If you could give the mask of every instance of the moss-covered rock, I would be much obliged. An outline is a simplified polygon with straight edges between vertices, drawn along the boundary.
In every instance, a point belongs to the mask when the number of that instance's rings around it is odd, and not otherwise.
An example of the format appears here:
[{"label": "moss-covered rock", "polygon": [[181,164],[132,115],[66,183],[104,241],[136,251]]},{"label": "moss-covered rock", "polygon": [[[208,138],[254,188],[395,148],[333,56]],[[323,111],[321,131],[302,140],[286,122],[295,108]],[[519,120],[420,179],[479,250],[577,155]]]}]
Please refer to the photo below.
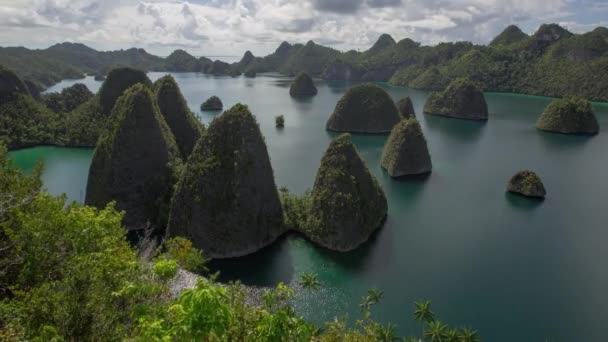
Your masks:
[{"label": "moss-covered rock", "polygon": [[219,97],[215,96],[211,96],[211,97],[207,99],[204,103],[201,104],[201,110],[206,111],[215,111],[222,110],[223,108],[223,104]]},{"label": "moss-covered rock", "polygon": [[161,113],[169,126],[175,138],[178,147],[185,161],[192,151],[196,143],[199,139],[204,129],[203,125],[200,122],[189,109],[177,84],[172,76],[166,75],[155,82],[154,87],[156,99],[158,105]]},{"label": "moss-covered rock", "polygon": [[580,97],[568,97],[570,98],[558,99],[551,102],[545,109],[537,122],[536,127],[541,130],[558,133],[569,134],[597,134],[599,130],[599,125],[595,116],[590,102]]},{"label": "moss-covered rock", "polygon": [[131,231],[135,231],[150,228],[161,231],[166,225],[172,190],[181,168],[181,159],[173,136],[155,102],[151,90],[143,84],[137,84],[126,91],[118,100],[112,113],[113,125],[100,139],[94,153],[89,172],[85,204],[101,208],[111,201],[116,201],[117,209],[125,211],[124,224]]},{"label": "moss-covered rock", "polygon": [[143,71],[131,68],[126,67],[122,68],[117,68],[110,71],[99,91],[99,99],[102,110],[105,113],[110,113],[117,99],[122,95],[125,90],[138,83],[141,83],[148,86],[152,86],[151,82]]},{"label": "moss-covered rock", "polygon": [[425,105],[424,110],[425,114],[441,115],[456,118],[474,120],[488,120],[488,109],[483,92],[473,83],[465,79],[461,78],[451,82],[447,89],[442,92],[435,92],[429,97]]},{"label": "moss-covered rock", "polygon": [[354,249],[369,239],[372,233],[381,227],[387,214],[387,202],[383,191],[358,154],[352,142],[349,134],[343,134],[332,142],[322,158],[311,195],[310,221],[304,233],[312,240],[320,245],[333,250],[346,251]]},{"label": "moss-covered rock", "polygon": [[395,104],[386,91],[379,87],[373,84],[362,84],[350,88],[339,101],[336,106],[334,111],[327,122],[326,128],[331,131],[357,133],[378,134],[389,133],[392,129],[400,120],[399,112]]},{"label": "moss-covered rock", "polygon": [[189,159],[173,199],[169,223],[169,235],[189,238],[197,248],[202,248],[206,256],[213,258],[225,258],[241,256],[255,252],[273,241],[286,230],[283,225],[283,214],[265,142],[255,119],[245,105],[238,104],[213,120],[197,144]]},{"label": "moss-covered rock", "polygon": [[316,95],[318,91],[311,77],[306,73],[300,73],[293,81],[290,87],[290,95],[295,97],[302,96],[312,96]]},{"label": "moss-covered rock", "polygon": [[507,191],[529,197],[541,198],[545,198],[546,192],[544,186],[540,178],[532,171],[525,170],[519,172],[512,177],[509,182],[507,186]]},{"label": "moss-covered rock", "polygon": [[415,118],[409,118],[403,120],[394,127],[384,147],[382,155],[381,166],[385,169],[391,177],[397,177],[420,174],[430,173],[432,169],[432,165],[425,137],[419,124]]},{"label": "moss-covered rock", "polygon": [[399,112],[403,118],[414,117],[416,116],[412,101],[410,97],[406,96],[400,100],[396,103],[396,106],[399,111]]},{"label": "moss-covered rock", "polygon": [[420,74],[408,83],[408,86],[415,89],[429,90],[438,91],[445,89],[449,83],[449,79],[444,75],[435,67],[431,67]]},{"label": "moss-covered rock", "polygon": [[4,68],[0,65],[0,100],[5,100],[11,97],[16,94],[31,95],[27,87],[23,81],[12,71]]}]

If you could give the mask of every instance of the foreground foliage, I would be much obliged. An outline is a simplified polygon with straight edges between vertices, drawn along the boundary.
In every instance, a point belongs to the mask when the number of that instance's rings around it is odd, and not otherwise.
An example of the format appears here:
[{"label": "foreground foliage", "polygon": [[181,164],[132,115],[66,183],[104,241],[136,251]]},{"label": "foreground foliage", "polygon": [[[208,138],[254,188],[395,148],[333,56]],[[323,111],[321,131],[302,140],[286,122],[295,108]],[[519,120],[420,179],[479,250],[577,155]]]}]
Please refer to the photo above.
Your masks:
[{"label": "foreground foliage", "polygon": [[[206,259],[184,238],[171,239],[155,251],[155,257],[145,259],[125,240],[126,229],[121,225],[123,213],[117,211],[112,203],[101,209],[66,202],[64,197],[53,197],[41,190],[40,166],[28,177],[9,164],[4,146],[0,148],[0,341],[276,341],[394,341],[398,339],[393,324],[383,325],[373,320],[372,309],[384,298],[381,290],[370,290],[360,303],[362,318],[350,325],[345,319],[335,319],[321,328],[305,320],[297,314],[291,304],[297,295],[294,289],[284,284],[265,291],[259,305],[248,304],[244,286],[237,283],[226,285],[217,284],[212,277],[200,277],[196,286],[176,296],[171,295],[171,285],[180,268],[204,272]],[[427,341],[446,341],[447,336],[456,336],[450,341],[477,342],[477,332],[467,329],[450,329],[435,320],[428,303],[424,314],[416,311],[416,318],[424,323],[423,333]],[[300,279],[303,290],[314,291],[322,286],[315,273],[303,273]],[[410,337],[405,341],[418,341],[418,338]]]}]

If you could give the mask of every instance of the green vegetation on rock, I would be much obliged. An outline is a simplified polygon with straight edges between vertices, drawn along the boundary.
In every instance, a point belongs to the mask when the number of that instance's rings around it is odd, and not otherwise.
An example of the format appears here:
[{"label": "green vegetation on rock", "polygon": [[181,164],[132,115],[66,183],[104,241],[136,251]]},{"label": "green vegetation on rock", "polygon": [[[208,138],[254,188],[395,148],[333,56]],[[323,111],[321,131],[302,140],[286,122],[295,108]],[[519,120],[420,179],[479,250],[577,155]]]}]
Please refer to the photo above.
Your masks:
[{"label": "green vegetation on rock", "polygon": [[523,32],[522,32],[520,28],[515,25],[511,25],[506,28],[497,36],[491,41],[490,46],[505,45],[509,45],[521,42],[530,37]]},{"label": "green vegetation on rock", "polygon": [[441,73],[436,67],[431,67],[416,77],[407,84],[410,87],[416,89],[430,90],[439,91],[445,89],[449,82],[448,78]]},{"label": "green vegetation on rock", "polygon": [[177,84],[172,76],[167,75],[154,82],[155,97],[160,111],[171,130],[184,160],[187,159],[204,130],[204,127],[187,106],[186,102]]},{"label": "green vegetation on rock", "polygon": [[442,92],[435,92],[430,95],[424,107],[424,112],[427,114],[439,115],[462,119],[477,120],[488,120],[488,111],[486,102],[483,93],[475,84],[468,80],[461,78],[451,82],[447,89]]},{"label": "green vegetation on rock", "polygon": [[178,185],[172,203],[169,225],[169,235],[180,236],[190,239],[196,247],[204,250],[205,254],[213,258],[223,258],[240,256],[252,253],[271,243],[284,232],[283,215],[265,142],[255,119],[246,105],[237,104],[213,120],[193,150]]},{"label": "green vegetation on rock", "polygon": [[294,80],[291,84],[290,89],[290,95],[295,97],[304,96],[313,96],[317,94],[317,89],[311,77],[306,73],[300,73]]},{"label": "green vegetation on rock", "polygon": [[545,198],[546,192],[544,186],[540,178],[532,171],[525,170],[519,172],[512,177],[509,182],[507,186],[507,191],[529,197],[541,198]]},{"label": "green vegetation on rock", "polygon": [[138,83],[141,83],[149,87],[153,84],[151,82],[143,71],[130,68],[117,68],[110,71],[98,94],[101,108],[104,113],[110,113],[115,103],[125,90]]},{"label": "green vegetation on rock", "polygon": [[312,240],[320,245],[333,250],[344,251],[352,250],[368,240],[372,233],[381,227],[387,214],[387,201],[383,192],[377,181],[369,171],[353,145],[349,134],[342,134],[331,143],[324,155],[311,193],[309,221],[304,229],[304,233]]},{"label": "green vegetation on rock", "polygon": [[69,87],[65,88],[59,93],[50,93],[42,95],[42,100],[47,107],[57,113],[66,113],[75,109],[79,106],[92,99],[94,95],[83,83],[77,83]]},{"label": "green vegetation on rock", "polygon": [[201,110],[206,111],[215,111],[222,110],[223,108],[223,104],[219,97],[215,96],[211,96],[211,97],[201,104]]},{"label": "green vegetation on rock", "polygon": [[331,131],[357,133],[378,134],[389,133],[392,129],[400,120],[400,114],[395,104],[388,94],[381,88],[373,84],[363,84],[352,87],[348,90],[338,102],[325,127]]},{"label": "green vegetation on rock", "polygon": [[100,138],[94,153],[89,172],[85,203],[103,209],[110,201],[115,201],[117,209],[126,211],[124,222],[128,229],[135,231],[150,228],[160,233],[166,225],[170,202],[174,185],[181,170],[181,158],[172,133],[159,110],[151,90],[146,85],[138,84],[126,90],[118,100],[112,114],[113,120],[111,128]]},{"label": "green vegetation on rock", "polygon": [[275,117],[275,124],[277,128],[283,128],[285,124],[285,120],[283,115],[280,115]]},{"label": "green vegetation on rock", "polygon": [[416,117],[415,112],[411,98],[408,95],[400,100],[395,104],[400,113],[403,118]]},{"label": "green vegetation on rock", "polygon": [[545,109],[536,123],[537,128],[544,131],[567,134],[588,134],[590,135],[597,134],[599,130],[599,125],[594,113],[590,102],[584,99],[577,97],[570,97],[566,98],[553,100]]},{"label": "green vegetation on rock", "polygon": [[385,169],[391,177],[398,177],[410,175],[423,174],[431,172],[432,168],[432,164],[425,137],[419,124],[415,118],[409,118],[403,120],[394,127],[384,147],[381,162],[381,166]]}]

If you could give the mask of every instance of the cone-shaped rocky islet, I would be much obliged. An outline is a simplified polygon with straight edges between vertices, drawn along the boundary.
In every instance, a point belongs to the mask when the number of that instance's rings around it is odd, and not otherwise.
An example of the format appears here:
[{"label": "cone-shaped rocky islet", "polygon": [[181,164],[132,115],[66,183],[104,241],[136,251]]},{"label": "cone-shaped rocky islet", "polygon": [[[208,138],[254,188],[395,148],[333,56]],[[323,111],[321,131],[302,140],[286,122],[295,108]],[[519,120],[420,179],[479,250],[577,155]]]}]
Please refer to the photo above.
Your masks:
[{"label": "cone-shaped rocky islet", "polygon": [[89,172],[85,204],[101,208],[115,200],[117,209],[125,211],[124,223],[129,230],[140,230],[152,227],[157,228],[165,228],[174,183],[176,182],[181,165],[180,155],[171,131],[158,109],[151,90],[143,84],[137,84],[126,91],[118,100],[112,113],[113,121],[112,127],[102,135],[95,150]]},{"label": "cone-shaped rocky islet", "polygon": [[525,170],[519,172],[512,177],[509,182],[507,186],[507,191],[528,197],[539,198],[545,198],[546,192],[544,186],[540,178],[537,174],[531,171]]},{"label": "cone-shaped rocky islet", "polygon": [[306,96],[313,96],[317,94],[317,89],[311,77],[306,73],[300,73],[293,81],[290,87],[290,95],[295,97]]},{"label": "cone-shaped rocky islet", "polygon": [[419,124],[415,118],[410,118],[403,120],[394,127],[384,147],[381,164],[391,177],[399,177],[404,176],[430,173],[432,169],[432,164],[425,137]]},{"label": "cone-shaped rocky islet", "polygon": [[154,83],[155,96],[161,113],[169,126],[174,136],[179,149],[184,160],[186,160],[203,132],[204,128],[188,107],[179,87],[172,76],[168,75],[161,78]]},{"label": "cone-shaped rocky islet", "polygon": [[272,242],[285,231],[283,223],[283,214],[266,145],[257,123],[247,106],[238,104],[216,118],[211,122],[192,152],[178,185],[173,201],[169,222],[169,235],[189,238],[197,248],[201,248],[208,257],[215,258],[225,258],[241,256],[255,252]]},{"label": "cone-shaped rocky islet", "polygon": [[342,134],[331,143],[324,155],[311,193],[311,205],[308,228],[305,234],[312,240],[320,245],[333,250],[346,251],[354,249],[369,239],[372,233],[383,225],[387,212],[387,201],[383,191],[376,180],[360,157],[351,141],[350,134]]}]

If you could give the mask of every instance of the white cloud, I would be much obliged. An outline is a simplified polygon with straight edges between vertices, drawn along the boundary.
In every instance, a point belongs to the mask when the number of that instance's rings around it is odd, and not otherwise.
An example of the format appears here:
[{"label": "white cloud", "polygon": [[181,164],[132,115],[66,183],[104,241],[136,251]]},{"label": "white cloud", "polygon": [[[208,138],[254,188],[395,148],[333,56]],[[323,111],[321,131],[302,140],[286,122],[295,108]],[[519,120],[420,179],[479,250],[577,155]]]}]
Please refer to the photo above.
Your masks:
[{"label": "white cloud", "polygon": [[[593,23],[586,19],[583,12],[568,0],[451,0],[338,0],[98,0],[0,0],[0,40],[5,45],[23,45],[33,47],[45,47],[56,42],[67,41],[79,41],[99,49],[114,49],[138,46],[160,55],[166,55],[176,48],[186,48],[195,55],[239,55],[250,49],[257,55],[264,55],[274,50],[281,41],[302,42],[313,40],[330,44],[339,49],[367,49],[381,33],[389,33],[397,40],[408,37],[426,44],[452,40],[469,40],[479,43],[486,43],[506,26],[512,23],[520,24],[524,30],[531,31],[544,21],[566,22],[569,27],[578,29],[590,27]],[[601,1],[584,0],[589,11],[606,8]]]}]

